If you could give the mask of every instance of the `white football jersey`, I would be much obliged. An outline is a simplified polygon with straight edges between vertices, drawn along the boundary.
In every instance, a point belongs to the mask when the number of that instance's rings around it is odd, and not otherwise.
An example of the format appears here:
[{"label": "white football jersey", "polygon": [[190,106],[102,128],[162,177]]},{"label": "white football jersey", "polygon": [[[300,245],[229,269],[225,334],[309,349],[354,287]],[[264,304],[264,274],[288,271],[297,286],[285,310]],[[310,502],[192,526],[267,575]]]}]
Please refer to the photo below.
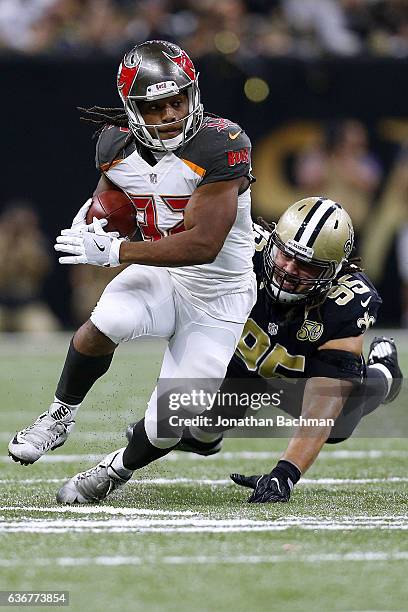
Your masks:
[{"label": "white football jersey", "polygon": [[[205,183],[231,179],[242,176],[250,176],[250,142],[239,126],[221,118],[206,117],[199,133],[180,150],[166,153],[157,162],[150,151],[140,149],[134,142],[128,147],[123,147],[129,132],[121,128],[109,127],[103,131],[97,146],[97,164],[110,180],[130,197],[136,209],[139,228],[144,240],[157,240],[184,230],[184,211],[190,197],[197,187]],[[215,261],[207,264],[188,266],[168,269],[178,288],[197,305],[211,314],[217,315],[217,298],[233,293],[246,292],[253,282],[253,263],[254,243],[250,213],[251,203],[249,187],[238,199],[238,209],[236,219]]]}]

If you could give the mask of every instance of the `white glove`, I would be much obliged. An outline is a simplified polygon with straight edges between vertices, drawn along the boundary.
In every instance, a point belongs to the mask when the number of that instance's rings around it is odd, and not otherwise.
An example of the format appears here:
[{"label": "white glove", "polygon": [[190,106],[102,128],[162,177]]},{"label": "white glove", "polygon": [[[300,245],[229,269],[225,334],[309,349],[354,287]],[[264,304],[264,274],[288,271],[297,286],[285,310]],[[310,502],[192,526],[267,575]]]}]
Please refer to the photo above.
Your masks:
[{"label": "white glove", "polygon": [[[92,198],[90,197],[81,207],[75,216],[73,220],[71,225],[71,229],[81,229],[86,228],[86,231],[95,232],[93,223],[87,224],[86,220],[86,216],[89,209],[92,203]],[[107,219],[101,219],[101,226],[104,227],[108,223]]]},{"label": "white glove", "polygon": [[117,232],[112,232],[108,233],[104,231],[100,221],[94,216],[93,223],[94,232],[89,231],[89,226],[78,226],[77,228],[65,229],[61,231],[61,235],[57,237],[54,249],[61,252],[71,254],[68,256],[60,257],[58,261],[62,264],[89,264],[107,267],[114,267],[120,265],[119,257],[120,245],[125,239],[119,238]]}]

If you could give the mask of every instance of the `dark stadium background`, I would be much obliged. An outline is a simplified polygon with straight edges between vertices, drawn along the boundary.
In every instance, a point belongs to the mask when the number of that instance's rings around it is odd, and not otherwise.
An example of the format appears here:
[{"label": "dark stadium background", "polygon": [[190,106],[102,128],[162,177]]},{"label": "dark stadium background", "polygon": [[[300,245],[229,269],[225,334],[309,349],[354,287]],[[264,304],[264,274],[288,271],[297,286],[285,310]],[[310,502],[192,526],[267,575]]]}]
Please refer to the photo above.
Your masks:
[{"label": "dark stadium background", "polygon": [[[118,60],[112,57],[67,59],[60,56],[34,57],[6,54],[1,57],[2,92],[0,110],[3,137],[0,158],[2,173],[2,202],[21,197],[32,201],[40,214],[42,226],[51,243],[60,229],[69,225],[80,204],[87,199],[98,179],[94,161],[93,127],[80,122],[76,106],[119,106],[115,83]],[[387,171],[398,155],[399,144],[381,136],[381,127],[386,120],[404,118],[408,108],[407,59],[366,57],[305,59],[293,58],[270,58],[242,59],[237,63],[219,54],[203,56],[196,62],[200,71],[200,84],[205,110],[233,119],[243,126],[253,141],[255,154],[259,143],[278,129],[300,120],[324,121],[351,117],[361,120],[369,131],[370,145],[385,169],[383,183],[387,177]],[[385,250],[386,261],[380,278],[375,279],[385,299],[380,321],[381,325],[398,325],[400,317],[399,282],[393,239],[390,247]],[[66,270],[56,263],[45,287],[45,297],[65,325],[70,325],[69,294]],[[263,102],[253,103],[243,93],[245,81],[254,75],[269,84],[269,95]],[[290,157],[282,159],[281,170],[290,182]],[[278,216],[271,193],[271,204],[267,217],[272,220]],[[265,177],[259,176],[255,162],[254,173],[261,182]],[[377,215],[375,202],[369,216]],[[255,191],[255,213],[257,200]]]}]

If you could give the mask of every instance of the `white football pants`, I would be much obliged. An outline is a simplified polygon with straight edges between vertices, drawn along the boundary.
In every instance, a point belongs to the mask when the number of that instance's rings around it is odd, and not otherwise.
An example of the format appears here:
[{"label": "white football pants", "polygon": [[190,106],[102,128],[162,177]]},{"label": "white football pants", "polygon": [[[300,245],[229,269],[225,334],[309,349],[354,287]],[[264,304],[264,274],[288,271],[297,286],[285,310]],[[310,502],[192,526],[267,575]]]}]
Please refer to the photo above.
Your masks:
[{"label": "white football pants", "polygon": [[[142,336],[160,337],[168,340],[168,346],[165,352],[160,373],[160,379],[184,379],[195,378],[218,379],[220,384],[225,376],[227,367],[240,338],[244,324],[212,317],[191,303],[177,291],[175,284],[167,269],[133,264],[124,270],[108,284],[91,316],[92,323],[106,336],[117,344],[135,339]],[[145,418],[145,429],[151,443],[160,448],[169,448],[177,442],[177,438],[159,438],[157,434],[157,386],[149,400]],[[248,291],[234,294],[227,294],[230,307],[233,300],[234,312],[242,312],[242,321],[246,320],[256,299],[256,286],[255,280]],[[224,317],[228,319],[227,308]],[[177,435],[181,438],[181,430]],[[217,299],[222,303],[222,297]]]}]

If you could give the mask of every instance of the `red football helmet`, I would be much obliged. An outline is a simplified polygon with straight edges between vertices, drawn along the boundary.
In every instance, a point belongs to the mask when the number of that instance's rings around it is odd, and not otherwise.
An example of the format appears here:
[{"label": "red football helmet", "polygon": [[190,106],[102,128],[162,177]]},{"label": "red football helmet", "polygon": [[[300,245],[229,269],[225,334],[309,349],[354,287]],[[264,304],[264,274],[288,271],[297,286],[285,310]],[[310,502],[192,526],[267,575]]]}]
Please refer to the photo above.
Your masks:
[{"label": "red football helmet", "polygon": [[[173,150],[181,146],[193,137],[200,128],[203,118],[203,107],[200,101],[200,93],[198,85],[198,77],[191,59],[179,46],[169,42],[154,40],[136,46],[125,55],[119,67],[117,79],[118,90],[128,118],[130,128],[137,139],[144,145],[152,149],[161,150]],[[189,112],[183,120],[183,132],[175,138],[165,140],[161,138],[158,128],[163,126],[156,124],[146,124],[138,107],[138,102],[156,100],[175,95],[184,91],[188,96]],[[154,135],[150,135],[148,128],[153,129]]]}]

